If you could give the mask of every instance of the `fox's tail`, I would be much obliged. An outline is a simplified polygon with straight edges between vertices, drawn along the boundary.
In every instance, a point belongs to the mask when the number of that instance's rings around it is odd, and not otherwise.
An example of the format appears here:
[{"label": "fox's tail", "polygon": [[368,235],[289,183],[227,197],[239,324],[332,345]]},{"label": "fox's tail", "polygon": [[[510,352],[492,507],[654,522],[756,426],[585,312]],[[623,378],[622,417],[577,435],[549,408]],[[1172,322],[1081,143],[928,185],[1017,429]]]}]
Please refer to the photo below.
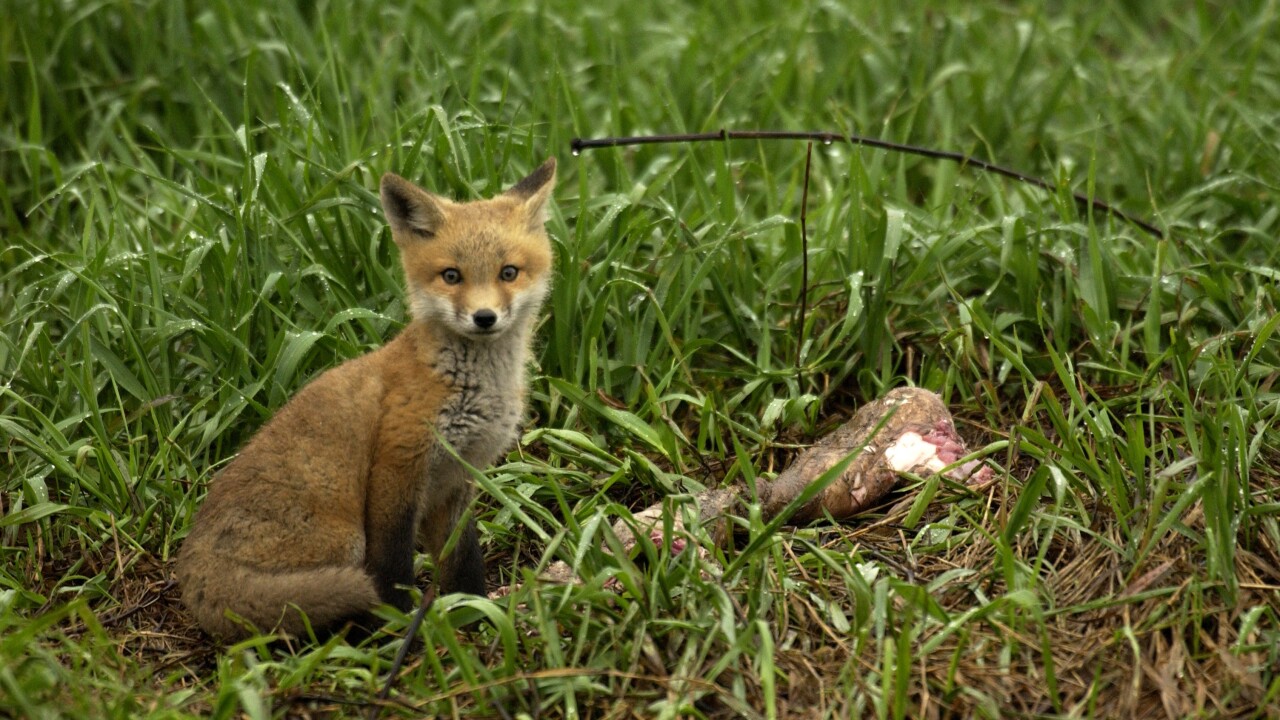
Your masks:
[{"label": "fox's tail", "polygon": [[207,566],[198,570],[179,567],[179,577],[184,603],[193,613],[202,628],[211,635],[226,640],[240,639],[251,634],[246,622],[264,632],[277,628],[298,635],[306,633],[302,612],[315,630],[331,628],[341,622],[368,612],[380,603],[371,578],[362,568],[347,566],[324,567],[286,572],[267,572],[241,566],[219,569],[223,572],[214,572]]}]

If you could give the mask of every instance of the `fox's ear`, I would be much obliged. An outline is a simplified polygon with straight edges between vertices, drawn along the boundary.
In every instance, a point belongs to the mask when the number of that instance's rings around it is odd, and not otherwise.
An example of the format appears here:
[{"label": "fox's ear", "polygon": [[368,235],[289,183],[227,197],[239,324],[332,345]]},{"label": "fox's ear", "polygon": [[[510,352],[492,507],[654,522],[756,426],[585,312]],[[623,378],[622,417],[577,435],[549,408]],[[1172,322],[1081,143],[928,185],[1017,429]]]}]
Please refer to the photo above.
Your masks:
[{"label": "fox's ear", "polygon": [[394,173],[387,173],[382,177],[380,185],[381,202],[388,222],[395,234],[409,233],[429,237],[436,233],[445,220],[441,199],[434,196]]},{"label": "fox's ear", "polygon": [[549,157],[543,164],[504,193],[520,201],[523,212],[529,223],[531,229],[540,228],[545,222],[545,205],[555,185],[556,161],[554,157]]}]

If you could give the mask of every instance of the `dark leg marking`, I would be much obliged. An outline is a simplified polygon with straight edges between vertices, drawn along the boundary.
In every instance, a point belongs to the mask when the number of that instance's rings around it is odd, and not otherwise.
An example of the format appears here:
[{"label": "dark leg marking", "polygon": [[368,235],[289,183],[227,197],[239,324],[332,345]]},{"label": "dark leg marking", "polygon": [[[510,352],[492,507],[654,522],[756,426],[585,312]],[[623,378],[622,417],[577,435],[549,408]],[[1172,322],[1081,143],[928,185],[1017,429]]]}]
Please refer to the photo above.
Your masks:
[{"label": "dark leg marking", "polygon": [[439,582],[442,593],[461,592],[483,596],[487,593],[485,578],[486,574],[484,558],[478,539],[478,533],[474,521],[469,521],[463,530],[458,541],[449,557],[445,558],[441,564],[441,577]]},{"label": "dark leg marking", "polygon": [[373,578],[380,600],[404,612],[411,611],[413,604],[408,588],[414,584],[413,563],[415,532],[416,528],[412,511],[405,511],[390,527],[370,529],[381,537],[367,545],[374,554],[366,559],[366,566]]}]

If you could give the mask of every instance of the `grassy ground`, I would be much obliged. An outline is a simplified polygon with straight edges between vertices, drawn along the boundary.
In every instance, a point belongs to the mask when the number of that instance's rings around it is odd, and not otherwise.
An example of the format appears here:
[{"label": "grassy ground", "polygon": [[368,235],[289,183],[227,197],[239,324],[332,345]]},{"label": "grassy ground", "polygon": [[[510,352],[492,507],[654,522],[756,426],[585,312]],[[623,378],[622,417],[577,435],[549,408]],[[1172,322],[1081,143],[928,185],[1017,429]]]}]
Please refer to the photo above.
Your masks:
[{"label": "grassy ground", "polygon": [[[768,2],[522,2],[422,3],[110,0],[86,3],[2,0],[0,113],[0,715],[101,717],[359,714],[378,690],[396,647],[208,645],[178,604],[167,570],[209,480],[263,421],[310,377],[391,337],[404,320],[396,255],[376,203],[376,177],[390,169],[455,198],[488,196],[554,153],[562,176],[551,223],[559,273],[540,336],[529,429],[520,448],[487,476],[479,513],[494,586],[523,583],[507,600],[449,599],[437,604],[385,715],[483,717],[1247,717],[1280,715],[1280,248],[1280,9],[1275,2],[1126,3]],[[860,403],[905,383],[942,392],[968,440],[1004,469],[985,494],[943,488],[921,514],[909,512],[915,484],[857,522],[767,532],[748,512],[735,543],[702,554],[649,545],[629,559],[599,549],[611,519],[660,499],[771,474]],[[971,153],[1050,178],[1061,190],[1051,194],[940,162],[839,145],[815,147],[808,208],[808,310],[800,319],[802,143],[756,142],[569,153],[571,137],[724,129],[840,129]],[[1073,205],[1071,189],[1098,195],[1165,228],[1165,240]],[[539,566],[569,559],[586,582],[573,588],[529,582]]]}]

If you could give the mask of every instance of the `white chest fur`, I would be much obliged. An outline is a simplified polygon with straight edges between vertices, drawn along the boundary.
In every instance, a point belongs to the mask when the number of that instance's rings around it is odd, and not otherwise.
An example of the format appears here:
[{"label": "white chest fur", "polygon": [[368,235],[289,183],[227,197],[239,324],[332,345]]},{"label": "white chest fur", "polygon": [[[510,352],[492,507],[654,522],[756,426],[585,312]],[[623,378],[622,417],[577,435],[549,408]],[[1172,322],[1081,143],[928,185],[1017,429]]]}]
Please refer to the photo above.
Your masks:
[{"label": "white chest fur", "polygon": [[482,339],[475,341],[461,340],[443,347],[437,357],[435,368],[450,385],[452,392],[440,411],[436,432],[470,463],[479,468],[489,465],[510,449],[514,442],[524,409],[525,376],[527,355],[526,344],[513,338],[497,338],[493,342]]}]

